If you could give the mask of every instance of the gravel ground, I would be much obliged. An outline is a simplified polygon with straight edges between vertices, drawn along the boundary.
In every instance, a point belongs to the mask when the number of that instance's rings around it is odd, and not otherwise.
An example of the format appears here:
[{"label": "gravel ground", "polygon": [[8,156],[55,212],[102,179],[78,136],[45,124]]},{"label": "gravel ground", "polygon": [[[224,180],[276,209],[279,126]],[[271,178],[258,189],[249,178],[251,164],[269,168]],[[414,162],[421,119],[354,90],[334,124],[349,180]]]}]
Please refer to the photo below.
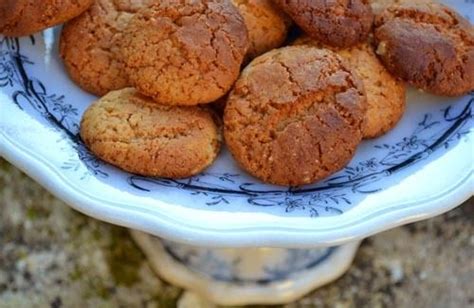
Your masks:
[{"label": "gravel ground", "polygon": [[[47,192],[17,169],[0,158],[0,307],[176,307],[197,307],[193,296],[158,279],[153,273],[143,255],[132,241],[126,229],[110,225],[87,217],[73,210]],[[301,300],[286,307],[460,307],[474,307],[474,206],[472,198],[457,209],[439,217],[399,228],[379,234],[364,241],[351,269],[339,280],[310,294]],[[200,305],[205,308],[211,306],[204,301]]]}]

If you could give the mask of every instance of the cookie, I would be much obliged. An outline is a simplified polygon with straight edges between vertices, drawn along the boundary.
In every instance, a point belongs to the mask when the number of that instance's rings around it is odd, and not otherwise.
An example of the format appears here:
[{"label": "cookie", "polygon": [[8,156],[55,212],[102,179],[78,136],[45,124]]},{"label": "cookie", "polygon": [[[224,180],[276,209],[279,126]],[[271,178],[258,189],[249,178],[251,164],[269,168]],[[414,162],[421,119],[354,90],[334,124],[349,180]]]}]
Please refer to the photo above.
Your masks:
[{"label": "cookie", "polygon": [[330,51],[307,46],[292,46],[273,50],[253,60],[243,71],[229,96],[224,115],[224,135],[228,148],[240,166],[256,177],[267,183],[294,186],[308,184],[324,178],[344,167],[352,157],[362,137],[362,127],[366,109],[366,99],[362,83],[340,56]]},{"label": "cookie", "polygon": [[373,18],[372,10],[367,0],[335,0],[331,1],[315,0],[306,0],[302,1],[294,0],[275,0],[278,5],[292,18],[297,25],[311,37],[327,45],[338,47],[349,47],[358,43],[366,40],[371,29]]},{"label": "cookie", "polygon": [[420,3],[437,2],[439,2],[435,0],[369,0],[370,3],[374,14],[377,15],[381,13],[388,7],[394,4],[410,3]]},{"label": "cookie", "polygon": [[[404,114],[406,102],[406,88],[404,82],[392,76],[378,59],[373,49],[369,43],[364,43],[345,49],[331,49],[346,60],[359,76],[363,82],[367,97],[367,109],[366,116],[364,120],[363,133],[363,138],[372,138],[377,137],[385,133],[394,128]],[[297,39],[293,44],[298,45],[305,44],[317,47],[324,47],[317,42],[306,36]]]},{"label": "cookie", "polygon": [[380,13],[387,7],[393,4],[398,2],[398,0],[369,0],[372,10],[375,15]]},{"label": "cookie", "polygon": [[389,6],[376,18],[374,35],[376,46],[376,52],[391,73],[403,79],[415,87],[434,94],[448,96],[455,96],[462,95],[474,89],[474,28],[468,21],[446,6],[435,3],[407,3]]},{"label": "cookie", "polygon": [[94,0],[40,0],[2,0],[0,4],[0,33],[7,36],[26,36],[53,26],[60,24],[77,16],[83,12],[92,4]]},{"label": "cookie", "polygon": [[272,49],[279,47],[285,42],[291,22],[290,18],[285,14],[270,0],[231,0],[242,16],[248,31],[250,45],[249,46],[246,57],[247,62],[260,55]]},{"label": "cookie", "polygon": [[189,1],[170,0],[160,1],[148,8],[140,11],[132,18],[124,32],[121,51],[125,61],[125,70],[128,74],[130,82],[142,93],[152,97],[157,101],[163,104],[174,105],[193,105],[212,102],[225,94],[231,87],[239,75],[240,67],[248,47],[248,37],[246,27],[242,17],[230,2],[223,0],[211,0]]},{"label": "cookie", "polygon": [[65,24],[61,33],[60,44],[60,55],[63,60],[66,69],[73,81],[85,90],[101,97],[110,91],[124,88],[129,86],[128,78],[119,52],[119,44],[123,31],[132,17],[139,9],[147,6],[152,0],[137,1],[133,0],[124,0],[119,3],[115,0],[97,0],[87,11]]},{"label": "cookie", "polygon": [[142,95],[132,88],[128,88],[111,92],[94,103],[84,113],[81,123],[80,134],[84,142],[91,151],[101,159],[126,171],[146,176],[177,178],[189,177],[200,172],[212,164],[219,152],[221,138],[218,128],[213,119],[213,115],[208,108],[196,106],[186,107],[161,105]]}]

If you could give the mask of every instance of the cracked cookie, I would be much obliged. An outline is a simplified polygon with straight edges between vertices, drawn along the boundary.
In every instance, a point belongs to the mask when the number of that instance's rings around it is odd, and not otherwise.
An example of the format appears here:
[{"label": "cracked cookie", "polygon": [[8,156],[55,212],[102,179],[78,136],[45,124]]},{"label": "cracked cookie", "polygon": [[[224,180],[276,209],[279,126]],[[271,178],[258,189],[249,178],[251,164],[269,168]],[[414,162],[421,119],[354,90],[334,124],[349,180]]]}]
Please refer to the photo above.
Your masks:
[{"label": "cracked cookie", "polygon": [[93,0],[29,0],[2,0],[0,3],[0,33],[9,36],[26,36],[56,25],[60,24],[79,15],[87,9],[93,2]]},{"label": "cracked cookie", "polygon": [[128,88],[111,92],[94,103],[84,113],[81,123],[80,134],[84,142],[91,151],[101,159],[126,171],[146,176],[177,178],[189,177],[198,173],[210,166],[217,156],[220,148],[221,138],[219,130],[214,120],[214,116],[208,108],[197,106],[167,106],[158,104],[149,98],[142,95],[132,88]]},{"label": "cracked cookie", "polygon": [[394,4],[411,3],[422,3],[435,2],[439,2],[436,0],[369,0],[370,3],[373,11],[375,15],[377,15],[383,12],[383,10],[390,6]]},{"label": "cracked cookie", "polygon": [[362,137],[362,127],[366,109],[366,99],[362,83],[346,64],[340,56],[330,51],[308,46],[292,46],[273,50],[253,60],[243,71],[229,96],[224,114],[224,134],[227,145],[234,158],[245,170],[265,182],[274,184],[294,186],[308,184],[324,178],[344,167],[352,157]]},{"label": "cracked cookie", "polygon": [[[402,0],[369,0],[372,10],[375,15],[379,14],[388,7],[394,4],[398,4],[402,2]],[[405,0],[408,1],[415,1],[413,0]],[[430,0],[425,0],[428,1],[432,1]]]},{"label": "cracked cookie", "polygon": [[[330,48],[347,61],[359,76],[363,82],[367,97],[367,112],[364,120],[363,133],[363,138],[373,138],[383,134],[394,128],[404,114],[406,102],[406,88],[404,82],[392,76],[382,64],[377,57],[369,43],[365,43],[344,49]],[[302,36],[296,40],[293,44],[298,45],[304,44],[319,47],[324,47],[307,36]]]},{"label": "cracked cookie", "polygon": [[452,96],[462,95],[474,89],[474,28],[468,21],[446,6],[435,3],[407,3],[391,5],[376,17],[374,35],[376,46],[376,51],[381,60],[391,73],[403,79],[414,86],[437,95]]},{"label": "cracked cookie", "polygon": [[66,69],[71,79],[83,89],[101,97],[110,91],[124,88],[130,86],[119,51],[119,44],[122,33],[129,21],[138,10],[148,5],[152,0],[143,0],[139,1],[133,0],[97,0],[87,11],[65,24],[61,33],[60,44],[60,55],[63,60]]},{"label": "cracked cookie", "polygon": [[234,6],[226,0],[211,0],[189,1],[168,0],[160,1],[146,9],[140,11],[132,18],[124,32],[121,51],[124,58],[125,68],[131,83],[143,94],[153,97],[157,102],[170,105],[193,105],[212,102],[227,93],[239,75],[240,67],[248,47],[248,37],[246,28],[242,17]]},{"label": "cracked cookie", "polygon": [[274,0],[294,21],[305,32],[313,38],[327,45],[338,47],[349,47],[358,43],[366,40],[371,29],[373,18],[372,11],[368,0],[336,0],[332,1],[314,0],[306,0],[302,1],[294,0]]},{"label": "cracked cookie", "polygon": [[291,22],[288,16],[281,11],[271,0],[231,0],[242,16],[248,31],[250,45],[246,56],[246,60],[249,61],[258,56],[270,50],[281,46],[286,39]]}]

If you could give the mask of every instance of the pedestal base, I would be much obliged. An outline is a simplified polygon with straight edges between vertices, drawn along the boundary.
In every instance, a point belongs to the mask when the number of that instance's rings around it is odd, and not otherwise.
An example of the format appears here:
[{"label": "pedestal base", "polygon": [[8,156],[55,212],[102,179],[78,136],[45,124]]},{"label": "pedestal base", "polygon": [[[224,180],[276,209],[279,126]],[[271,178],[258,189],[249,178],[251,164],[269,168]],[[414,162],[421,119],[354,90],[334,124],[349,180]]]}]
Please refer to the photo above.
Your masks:
[{"label": "pedestal base", "polygon": [[255,248],[211,248],[197,247],[166,241],[138,231],[132,230],[132,236],[148,258],[153,269],[165,280],[175,285],[195,292],[216,304],[225,305],[272,304],[280,304],[294,301],[309,292],[334,280],[342,275],[349,267],[354,257],[360,242],[352,243],[336,247],[307,249]]}]

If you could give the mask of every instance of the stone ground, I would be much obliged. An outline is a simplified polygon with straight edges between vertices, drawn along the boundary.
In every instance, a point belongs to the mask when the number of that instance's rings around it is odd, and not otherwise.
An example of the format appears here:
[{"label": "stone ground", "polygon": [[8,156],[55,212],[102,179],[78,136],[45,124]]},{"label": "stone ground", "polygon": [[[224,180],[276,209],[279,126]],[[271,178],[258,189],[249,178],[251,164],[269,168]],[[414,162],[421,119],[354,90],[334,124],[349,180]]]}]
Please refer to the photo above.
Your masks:
[{"label": "stone ground", "polygon": [[[190,295],[159,280],[153,273],[143,255],[132,241],[126,229],[110,225],[87,217],[73,210],[47,192],[13,166],[0,159],[0,307],[163,307],[188,306]],[[459,208],[439,217],[379,234],[364,241],[349,272],[337,281],[312,293],[288,307],[474,307],[474,199],[472,198]]]}]

